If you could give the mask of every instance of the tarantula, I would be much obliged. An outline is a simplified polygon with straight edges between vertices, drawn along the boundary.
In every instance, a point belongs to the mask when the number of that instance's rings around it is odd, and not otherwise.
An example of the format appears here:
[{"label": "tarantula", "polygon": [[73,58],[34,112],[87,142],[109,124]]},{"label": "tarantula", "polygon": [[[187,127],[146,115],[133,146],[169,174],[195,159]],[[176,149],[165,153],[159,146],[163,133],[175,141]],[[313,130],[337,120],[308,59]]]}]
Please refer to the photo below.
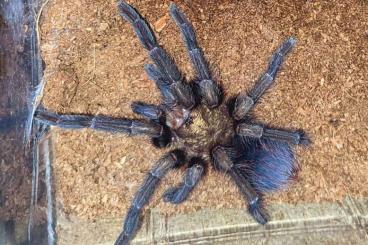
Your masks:
[{"label": "tarantula", "polygon": [[149,136],[156,147],[168,147],[172,150],[163,156],[148,173],[142,185],[136,193],[131,206],[125,218],[123,229],[115,244],[117,245],[126,244],[133,238],[138,228],[143,206],[148,203],[160,181],[171,169],[188,164],[180,185],[168,189],[163,196],[164,201],[176,204],[183,202],[189,195],[201,178],[207,165],[211,162],[213,167],[229,176],[234,182],[247,203],[249,212],[258,223],[265,224],[269,219],[262,205],[262,196],[267,192],[281,189],[294,177],[298,169],[291,146],[293,144],[308,144],[309,140],[302,130],[295,131],[272,128],[255,122],[250,113],[261,97],[272,84],[285,56],[295,44],[295,39],[289,38],[275,51],[264,74],[256,82],[251,90],[241,93],[227,103],[222,103],[223,97],[220,87],[213,79],[209,67],[199,46],[192,25],[174,3],[169,6],[171,16],[180,30],[196,74],[196,80],[187,82],[170,56],[158,43],[149,25],[133,7],[122,0],[118,6],[122,17],[131,24],[140,42],[147,51],[154,64],[145,64],[145,70],[151,80],[155,82],[162,96],[162,103],[158,105],[147,104],[143,102],[132,102],[132,110],[145,119],[141,120],[120,118],[97,115],[56,114],[40,107],[35,114],[36,119],[45,124],[74,129],[79,128],[89,128],[117,133],[124,133],[129,136],[142,135]]}]

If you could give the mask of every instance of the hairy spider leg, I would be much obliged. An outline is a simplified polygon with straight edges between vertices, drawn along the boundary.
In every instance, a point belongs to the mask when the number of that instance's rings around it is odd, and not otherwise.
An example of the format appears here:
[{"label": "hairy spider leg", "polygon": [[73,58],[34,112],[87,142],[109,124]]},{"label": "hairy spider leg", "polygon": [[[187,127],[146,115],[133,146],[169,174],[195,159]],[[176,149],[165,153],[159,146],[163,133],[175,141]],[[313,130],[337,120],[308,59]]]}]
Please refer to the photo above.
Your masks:
[{"label": "hairy spider leg", "polygon": [[265,92],[267,90],[270,88],[283,62],[284,58],[291,50],[295,46],[296,41],[293,37],[289,37],[283,44],[281,44],[272,56],[267,69],[265,73],[258,79],[252,89],[248,93],[242,92],[236,99],[234,108],[233,113],[233,117],[237,120],[243,119]]},{"label": "hairy spider leg", "polygon": [[267,223],[268,221],[268,216],[265,211],[262,204],[262,198],[255,190],[250,184],[249,182],[244,175],[242,175],[240,171],[233,167],[229,171],[228,175],[229,174],[236,184],[239,190],[242,194],[245,199],[248,203],[248,211],[257,222],[263,225]]},{"label": "hairy spider leg", "polygon": [[156,122],[158,122],[161,117],[163,112],[162,111],[160,107],[156,105],[144,103],[144,102],[137,101],[132,103],[131,106],[132,111],[137,114],[142,116],[143,117],[148,120],[152,120]]},{"label": "hairy spider leg", "polygon": [[146,135],[150,137],[160,137],[163,133],[163,126],[157,123],[144,121],[135,119],[116,118],[99,115],[71,114],[59,114],[42,109],[37,109],[35,113],[35,119],[47,125],[56,126],[63,128],[70,129],[74,129],[89,128],[104,131],[116,133],[124,133],[130,136],[141,135]]},{"label": "hairy spider leg", "polygon": [[310,140],[306,134],[302,130],[290,131],[292,130],[279,129],[271,128],[263,125],[252,123],[248,123],[244,122],[237,125],[236,130],[237,135],[244,137],[258,138],[258,139],[262,138],[266,138],[274,140],[282,141],[286,142],[290,144],[302,145],[306,145],[310,144]]},{"label": "hairy spider leg", "polygon": [[268,220],[267,214],[266,214],[262,204],[262,199],[260,195],[256,191],[249,182],[244,175],[242,175],[240,170],[236,168],[233,162],[231,155],[235,154],[235,149],[231,148],[227,148],[218,146],[212,150],[212,156],[215,167],[219,170],[224,172],[231,177],[232,180],[234,181],[242,195],[248,204],[248,210],[254,219],[261,224],[266,224]]},{"label": "hairy spider leg", "polygon": [[189,195],[201,179],[202,176],[204,172],[204,169],[202,160],[197,158],[193,158],[191,162],[191,167],[187,168],[183,176],[183,181],[178,185],[174,187],[172,187],[165,191],[164,195],[163,196],[165,202],[169,202],[173,204],[177,204],[181,203],[187,199]]},{"label": "hairy spider leg", "polygon": [[184,153],[178,150],[174,150],[166,154],[161,158],[157,162],[154,167],[150,170],[145,179],[144,182],[138,190],[135,195],[130,208],[128,211],[124,221],[123,230],[120,234],[115,243],[115,245],[124,245],[129,244],[129,241],[133,238],[137,231],[139,226],[139,221],[142,211],[142,209],[149,201],[154,192],[162,178],[166,175],[168,171],[172,169],[181,165],[185,160]]},{"label": "hairy spider leg", "polygon": [[165,81],[165,79],[156,66],[152,64],[145,64],[144,69],[148,76],[151,80],[155,81],[156,85],[160,92],[163,100],[164,104],[171,105],[175,105],[177,102],[176,94],[172,90],[170,86],[170,83]]},{"label": "hairy spider leg", "polygon": [[153,65],[146,66],[145,69],[150,78],[155,81],[162,94],[165,99],[174,104],[177,103],[183,106],[187,109],[191,109],[195,104],[195,99],[190,85],[184,81],[182,75],[179,70],[174,61],[166,51],[159,46],[153,33],[148,24],[132,6],[123,1],[120,1],[119,6],[121,16],[126,20],[131,23],[137,36],[144,48],[148,50],[150,57],[155,64]]},{"label": "hairy spider leg", "polygon": [[197,43],[196,36],[192,26],[188,20],[185,16],[178,8],[174,3],[171,3],[169,8],[171,16],[179,28],[181,32],[183,39],[188,50],[191,61],[197,73],[198,79],[199,79],[198,83],[199,91],[203,101],[209,108],[213,108],[219,105],[220,101],[220,91],[217,84],[213,81],[211,75],[207,62],[204,57],[203,53]]},{"label": "hairy spider leg", "polygon": [[148,76],[151,80],[155,81],[156,85],[160,91],[165,104],[170,106],[168,107],[174,107],[178,104],[186,109],[190,109],[194,107],[195,103],[195,98],[192,89],[190,85],[183,81],[179,81],[171,83],[163,76],[155,65],[151,64],[145,64],[144,68]]}]

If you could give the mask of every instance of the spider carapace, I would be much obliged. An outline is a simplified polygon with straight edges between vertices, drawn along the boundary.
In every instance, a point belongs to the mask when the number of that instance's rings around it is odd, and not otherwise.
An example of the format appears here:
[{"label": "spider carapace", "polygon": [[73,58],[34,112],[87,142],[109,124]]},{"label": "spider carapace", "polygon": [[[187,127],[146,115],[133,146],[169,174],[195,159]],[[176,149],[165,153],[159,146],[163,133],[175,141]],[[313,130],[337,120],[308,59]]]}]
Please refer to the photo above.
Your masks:
[{"label": "spider carapace", "polygon": [[212,110],[205,106],[199,106],[193,109],[180,127],[172,131],[172,135],[171,144],[176,148],[184,149],[189,158],[194,157],[198,157],[208,161],[210,160],[210,150],[217,145],[226,145],[231,141],[234,136],[233,122],[228,112],[228,107],[222,105]]}]

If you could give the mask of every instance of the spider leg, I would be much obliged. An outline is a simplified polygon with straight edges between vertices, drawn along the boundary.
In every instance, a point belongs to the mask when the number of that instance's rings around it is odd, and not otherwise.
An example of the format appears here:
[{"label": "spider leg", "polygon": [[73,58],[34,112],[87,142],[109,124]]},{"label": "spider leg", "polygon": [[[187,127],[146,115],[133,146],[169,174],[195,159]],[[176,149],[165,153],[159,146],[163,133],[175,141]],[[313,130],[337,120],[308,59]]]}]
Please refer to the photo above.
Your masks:
[{"label": "spider leg", "polygon": [[[184,82],[179,82],[171,84],[164,81],[159,70],[155,66],[151,64],[145,65],[145,69],[148,75],[151,79],[155,81],[160,91],[164,101],[162,107],[165,112],[166,120],[166,125],[172,129],[176,129],[180,127],[187,119],[189,115],[190,111],[194,104],[193,103],[195,100],[192,90],[187,87]],[[177,101],[181,101],[178,104]]]},{"label": "spider leg", "polygon": [[35,113],[35,119],[42,122],[47,125],[56,126],[63,128],[71,129],[75,129],[88,128],[116,133],[124,133],[130,136],[139,135],[146,135],[152,137],[160,137],[163,133],[163,127],[157,123],[144,121],[140,120],[130,119],[116,118],[99,115],[95,115],[71,114],[59,114],[42,109],[38,109]]},{"label": "spider leg", "polygon": [[184,106],[188,109],[192,108],[195,104],[194,96],[190,85],[183,81],[183,78],[179,70],[174,61],[166,51],[159,46],[153,33],[148,24],[132,6],[123,1],[120,1],[119,6],[121,16],[126,20],[131,23],[137,36],[144,48],[148,50],[150,57],[155,64],[156,65],[146,65],[145,69],[149,77],[155,81],[160,90],[163,95],[164,99],[171,98],[171,102],[176,102]]},{"label": "spider leg", "polygon": [[156,66],[152,64],[146,64],[144,67],[146,72],[148,76],[151,80],[155,81],[156,85],[161,93],[161,95],[163,99],[165,104],[174,105],[177,101],[176,97],[175,92],[171,90],[169,82],[165,82],[165,80],[163,76]]},{"label": "spider leg", "polygon": [[183,177],[183,182],[178,185],[179,186],[168,188],[170,189],[166,190],[163,196],[165,202],[169,202],[174,204],[178,204],[186,200],[189,195],[191,192],[195,187],[200,180],[204,172],[204,168],[202,163],[198,163],[196,159],[192,166],[187,169]]},{"label": "spider leg", "polygon": [[208,65],[200,48],[197,43],[196,36],[192,26],[188,20],[185,16],[178,8],[174,3],[171,3],[169,8],[172,17],[181,31],[183,39],[185,43],[189,53],[190,58],[195,69],[198,75],[199,80],[198,85],[203,101],[208,107],[213,108],[217,106],[220,102],[220,91],[216,83],[212,79]]},{"label": "spider leg", "polygon": [[163,113],[160,107],[156,105],[149,104],[142,102],[133,102],[131,105],[132,111],[137,114],[140,115],[149,120],[158,121],[161,117]]},{"label": "spider leg", "polygon": [[272,85],[277,73],[281,66],[283,62],[284,58],[291,50],[294,46],[296,42],[295,38],[290,37],[280,46],[278,48],[274,54],[273,54],[266,71],[256,82],[253,88],[247,93],[242,93],[236,98],[235,105],[233,113],[233,117],[237,120],[240,120],[244,118],[250,109],[252,109],[256,103],[270,86]]},{"label": "spider leg", "polygon": [[239,123],[236,128],[236,133],[239,135],[244,137],[261,138],[261,137],[276,140],[282,141],[286,142],[290,144],[296,144],[307,145],[310,143],[310,139],[308,137],[304,132],[299,130],[295,131],[291,131],[282,129],[276,129],[267,127],[262,125],[250,123]]},{"label": "spider leg", "polygon": [[244,176],[238,171],[234,168],[229,171],[229,174],[236,184],[241,192],[248,202],[248,209],[249,213],[253,216],[256,221],[263,225],[267,223],[268,219],[267,215],[263,209],[261,196],[257,194],[257,193]]},{"label": "spider leg", "polygon": [[161,180],[166,174],[170,169],[177,167],[184,162],[184,156],[182,152],[178,150],[175,150],[168,153],[158,160],[156,164],[150,171],[146,177],[144,182],[141,186],[136,193],[131,206],[126,216],[124,221],[123,230],[116,241],[114,245],[119,245],[128,244],[135,234],[138,229],[139,224],[139,220],[142,212],[142,208],[148,203],[155,190],[157,186]]},{"label": "spider leg", "polygon": [[214,161],[215,167],[227,173],[235,183],[245,199],[248,203],[248,210],[255,220],[261,224],[267,223],[267,215],[266,215],[262,205],[262,199],[248,181],[235,166],[231,158],[234,149],[230,148],[225,148],[220,146],[216,146],[212,151],[212,157]]}]

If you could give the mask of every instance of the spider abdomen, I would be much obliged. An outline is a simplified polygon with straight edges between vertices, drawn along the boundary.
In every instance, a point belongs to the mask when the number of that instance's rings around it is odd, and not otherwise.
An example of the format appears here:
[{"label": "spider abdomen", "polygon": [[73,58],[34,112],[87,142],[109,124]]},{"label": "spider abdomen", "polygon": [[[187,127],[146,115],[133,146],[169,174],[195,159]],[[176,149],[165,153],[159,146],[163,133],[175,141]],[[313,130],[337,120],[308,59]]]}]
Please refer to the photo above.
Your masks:
[{"label": "spider abdomen", "polygon": [[298,171],[298,165],[295,161],[293,152],[290,145],[287,143],[279,141],[264,139],[259,140],[249,139],[237,150],[241,152],[241,156],[236,161],[236,166],[249,181],[258,192],[267,192],[279,190],[286,187],[292,179],[294,179]]}]

